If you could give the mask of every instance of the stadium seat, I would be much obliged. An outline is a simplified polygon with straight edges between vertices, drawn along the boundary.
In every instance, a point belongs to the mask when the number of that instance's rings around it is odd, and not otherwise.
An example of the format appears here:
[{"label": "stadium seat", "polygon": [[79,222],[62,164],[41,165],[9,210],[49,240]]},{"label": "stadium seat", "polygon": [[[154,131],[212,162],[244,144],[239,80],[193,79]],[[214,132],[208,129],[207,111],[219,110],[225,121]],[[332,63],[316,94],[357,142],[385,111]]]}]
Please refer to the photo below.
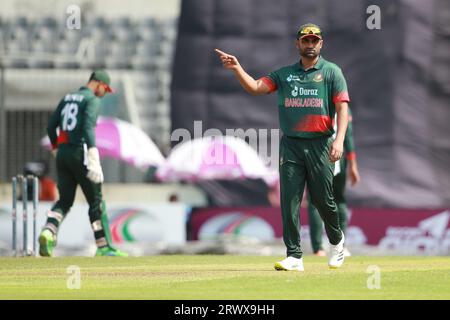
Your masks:
[{"label": "stadium seat", "polygon": [[134,42],[138,39],[133,28],[128,28],[120,27],[118,28],[114,28],[112,31],[112,36],[114,37],[115,41],[124,42]]},{"label": "stadium seat", "polygon": [[58,53],[58,57],[61,57],[56,59],[55,64],[54,63],[55,68],[71,69],[80,68],[80,63],[76,59],[75,55],[76,55],[79,46],[75,43],[67,40],[63,40],[58,42],[56,52]]},{"label": "stadium seat", "polygon": [[156,62],[150,58],[147,58],[139,56],[136,56],[132,58],[131,63],[131,67],[136,70],[142,70],[151,71],[155,71],[156,69]]},{"label": "stadium seat", "polygon": [[145,17],[141,19],[140,19],[138,23],[138,24],[139,27],[143,27],[147,28],[152,29],[156,27],[156,19],[153,17]]},{"label": "stadium seat", "polygon": [[77,53],[78,48],[78,44],[74,42],[71,42],[67,40],[62,40],[57,43],[56,53],[63,54],[72,55],[72,56]]},{"label": "stadium seat", "polygon": [[9,24],[11,28],[12,27],[21,27],[26,28],[29,26],[29,22],[26,16],[14,16],[16,17],[12,17]]},{"label": "stadium seat", "polygon": [[36,54],[50,53],[54,52],[53,46],[54,47],[53,43],[41,40],[35,40],[31,45],[31,55]]},{"label": "stadium seat", "polygon": [[[156,71],[169,68],[173,56],[177,19],[162,19],[149,16],[134,21],[130,16],[122,16],[108,20],[107,18],[93,14],[89,14],[83,17],[81,30],[68,30],[56,16],[44,16],[31,20],[24,16],[17,16],[0,20],[0,52],[5,52],[9,57],[5,61],[4,66],[16,68],[97,68],[104,67],[121,69],[125,68],[137,70]],[[80,48],[85,49],[88,45],[84,57],[80,57],[80,62],[75,56]]]},{"label": "stadium seat", "polygon": [[57,33],[58,33],[56,28],[46,27],[40,27],[42,28],[37,28],[37,38],[48,41],[55,41],[57,38]]},{"label": "stadium seat", "polygon": [[81,67],[84,68],[103,68],[107,65],[105,64],[106,58],[109,54],[109,46],[105,43],[103,44],[93,43],[93,45],[89,48],[90,52],[93,55],[89,55],[83,59],[80,63]]},{"label": "stadium seat", "polygon": [[19,52],[29,52],[30,46],[29,48],[29,44],[27,41],[19,40],[11,40],[7,42],[7,50],[8,54],[13,54]]},{"label": "stadium seat", "polygon": [[132,45],[132,43],[119,43],[117,42],[112,45],[111,49],[111,53],[106,59],[106,66],[109,68],[118,68],[120,69],[125,68],[131,68],[131,58],[133,54],[135,49]]},{"label": "stadium seat", "polygon": [[157,28],[157,33],[159,33],[161,37],[162,40],[169,41],[174,41],[176,36],[177,27],[178,21],[177,19],[164,19],[160,21],[159,22]]},{"label": "stadium seat", "polygon": [[76,69],[80,68],[80,63],[77,61],[60,60],[56,60],[54,64],[54,67],[60,69]]},{"label": "stadium seat", "polygon": [[41,68],[39,69],[46,68],[53,68],[54,64],[54,62],[50,60],[46,59],[43,59],[35,57],[30,57],[27,61],[27,66],[30,68]]},{"label": "stadium seat", "polygon": [[130,17],[126,16],[122,16],[111,20],[111,27],[114,28],[132,28],[132,23]]},{"label": "stadium seat", "polygon": [[28,29],[24,27],[10,27],[7,33],[6,38],[7,41],[15,41],[22,42],[26,45],[28,45],[30,38]]},{"label": "stadium seat", "polygon": [[45,27],[40,30],[39,30],[37,34],[37,38],[34,39],[31,45],[31,51],[35,51],[35,48],[40,50],[40,52],[46,52],[50,53],[55,52],[57,40],[57,35],[56,31]]},{"label": "stadium seat", "polygon": [[36,21],[35,26],[37,28],[44,27],[53,29],[57,29],[58,25],[58,24],[55,17],[49,16],[43,16],[45,17],[41,17]]},{"label": "stadium seat", "polygon": [[53,68],[54,64],[52,53],[54,52],[54,43],[42,40],[35,40],[31,45],[31,52],[27,59],[27,64],[29,68],[41,68],[39,69],[48,68]]},{"label": "stadium seat", "polygon": [[109,27],[109,26],[105,18],[101,16],[94,16],[90,15],[85,18],[85,20],[81,23],[85,25],[86,29],[95,28],[100,28],[105,29]]},{"label": "stadium seat", "polygon": [[82,34],[76,30],[68,30],[65,32],[60,34],[60,35],[57,46],[59,47],[59,45],[62,41],[71,47],[74,46],[78,47],[82,38]]},{"label": "stadium seat", "polygon": [[90,31],[90,38],[97,43],[101,43],[108,42],[113,40],[113,35],[111,31],[112,30],[107,29],[97,28],[92,28]]},{"label": "stadium seat", "polygon": [[126,55],[128,60],[129,59],[136,53],[136,43],[132,41],[120,42],[116,41],[118,42],[112,42],[111,45],[111,50],[110,55],[115,56],[117,56]]},{"label": "stadium seat", "polygon": [[10,56],[6,57],[5,57],[2,62],[2,66],[6,68],[28,68],[28,66],[27,62],[25,58],[21,58]]},{"label": "stadium seat", "polygon": [[159,55],[160,53],[160,49],[159,44],[155,41],[148,41],[144,42],[139,42],[136,49],[137,49],[137,56],[147,57],[154,57]]},{"label": "stadium seat", "polygon": [[137,30],[137,36],[140,41],[155,41],[156,37],[155,34],[154,29],[150,28],[143,26],[145,27],[138,27]]},{"label": "stadium seat", "polygon": [[158,81],[157,77],[155,73],[151,74],[149,74],[145,72],[139,72],[141,73],[137,73],[134,77],[135,82],[136,80],[136,88],[145,88],[145,90],[156,90],[158,87]]},{"label": "stadium seat", "polygon": [[158,99],[158,94],[156,89],[158,88],[150,86],[138,85],[135,92],[137,100],[138,99],[142,99],[145,101],[147,101],[152,103],[156,103]]},{"label": "stadium seat", "polygon": [[168,58],[172,59],[173,57],[175,46],[176,45],[172,42],[166,41],[168,42],[161,43],[160,47],[161,55]]}]

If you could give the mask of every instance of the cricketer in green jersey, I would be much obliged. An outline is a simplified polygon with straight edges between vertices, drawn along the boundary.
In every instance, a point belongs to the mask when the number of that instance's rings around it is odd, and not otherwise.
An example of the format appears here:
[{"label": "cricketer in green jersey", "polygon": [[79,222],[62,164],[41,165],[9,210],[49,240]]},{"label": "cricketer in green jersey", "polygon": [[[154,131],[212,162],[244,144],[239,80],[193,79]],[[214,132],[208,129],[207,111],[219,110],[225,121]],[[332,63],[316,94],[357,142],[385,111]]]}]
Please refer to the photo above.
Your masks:
[{"label": "cricketer in green jersey", "polygon": [[[348,223],[348,209],[345,196],[345,190],[347,175],[350,177],[352,187],[360,181],[360,177],[357,162],[353,136],[353,130],[351,110],[349,108],[349,122],[345,137],[344,144],[345,157],[342,158],[335,164],[339,167],[335,168],[333,183],[333,191],[338,210],[340,226],[345,235]],[[312,245],[313,253],[318,256],[326,256],[326,253],[323,248],[322,243],[323,223],[317,210],[309,199],[308,204],[308,211],[311,245]],[[352,255],[345,245],[344,252],[344,256],[348,257]]]},{"label": "cricketer in green jersey", "polygon": [[[343,146],[348,120],[348,105],[349,99],[346,82],[340,68],[334,64],[323,59],[320,54],[323,43],[322,33],[319,27],[313,24],[307,24],[300,27],[295,43],[300,55],[300,61],[277,70],[264,77],[256,80],[245,71],[236,57],[217,49],[216,50],[225,69],[232,70],[243,88],[252,95],[261,95],[278,91],[278,108],[280,127],[283,133],[280,146],[280,196],[283,230],[283,239],[287,249],[287,258],[275,263],[275,270],[304,270],[300,240],[299,209],[306,182],[309,187],[312,201],[318,210],[325,224],[325,230],[330,242],[330,255],[328,263],[330,268],[339,268],[344,260],[344,235],[340,228],[337,207],[334,199],[332,184],[333,180],[334,162],[340,159],[343,153]],[[332,122],[337,112],[337,127],[336,138],[331,137],[335,133]]]},{"label": "cricketer in green jersey", "polygon": [[75,198],[76,189],[79,184],[89,205],[89,216],[97,247],[96,256],[123,256],[128,255],[113,248],[105,206],[102,195],[103,172],[95,139],[95,128],[100,108],[99,99],[107,93],[112,92],[109,75],[104,70],[97,70],[92,73],[86,86],[82,87],[77,91],[65,95],[60,102],[50,118],[47,130],[52,146],[52,152],[56,159],[59,199],[47,214],[47,221],[39,237],[39,252],[41,256],[52,256],[57,240],[58,229],[60,225],[72,206]]}]

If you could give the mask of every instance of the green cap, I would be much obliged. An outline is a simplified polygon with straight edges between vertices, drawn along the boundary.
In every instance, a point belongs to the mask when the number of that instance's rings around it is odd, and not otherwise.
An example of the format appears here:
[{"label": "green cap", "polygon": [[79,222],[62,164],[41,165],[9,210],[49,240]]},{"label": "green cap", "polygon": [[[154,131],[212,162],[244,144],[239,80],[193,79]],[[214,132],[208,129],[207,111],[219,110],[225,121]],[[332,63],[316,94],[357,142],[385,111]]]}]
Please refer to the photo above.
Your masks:
[{"label": "green cap", "polygon": [[322,32],[319,26],[316,25],[311,23],[307,23],[309,24],[302,25],[297,33],[297,39],[301,39],[308,36],[312,36],[322,39]]},{"label": "green cap", "polygon": [[114,90],[110,87],[110,83],[111,83],[110,77],[106,71],[102,70],[95,70],[91,75],[89,79],[89,81],[92,80],[100,81],[106,85],[106,91],[109,92],[114,92]]}]

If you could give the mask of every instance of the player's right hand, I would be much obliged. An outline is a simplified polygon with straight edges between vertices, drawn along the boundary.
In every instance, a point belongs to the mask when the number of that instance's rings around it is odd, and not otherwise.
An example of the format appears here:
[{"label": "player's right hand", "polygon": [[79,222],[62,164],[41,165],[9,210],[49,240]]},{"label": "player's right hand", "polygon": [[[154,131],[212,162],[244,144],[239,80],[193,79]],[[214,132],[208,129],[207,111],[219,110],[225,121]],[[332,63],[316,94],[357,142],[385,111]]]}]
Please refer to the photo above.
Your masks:
[{"label": "player's right hand", "polygon": [[58,150],[57,147],[56,149],[52,149],[51,152],[51,153],[54,159],[55,158],[56,158]]},{"label": "player's right hand", "polygon": [[218,54],[224,68],[227,69],[231,70],[235,70],[240,67],[240,65],[236,57],[232,55],[226,53],[218,49],[215,49],[215,52]]},{"label": "player's right hand", "polygon": [[334,163],[334,162],[338,161],[342,157],[343,151],[343,142],[336,140],[334,140],[330,148],[329,155],[329,160]]},{"label": "player's right hand", "polygon": [[100,163],[99,151],[96,147],[92,147],[88,149],[87,154],[87,161],[88,159],[87,170],[88,170],[87,177],[90,180],[95,183],[102,183],[104,179],[103,173],[102,170]]}]

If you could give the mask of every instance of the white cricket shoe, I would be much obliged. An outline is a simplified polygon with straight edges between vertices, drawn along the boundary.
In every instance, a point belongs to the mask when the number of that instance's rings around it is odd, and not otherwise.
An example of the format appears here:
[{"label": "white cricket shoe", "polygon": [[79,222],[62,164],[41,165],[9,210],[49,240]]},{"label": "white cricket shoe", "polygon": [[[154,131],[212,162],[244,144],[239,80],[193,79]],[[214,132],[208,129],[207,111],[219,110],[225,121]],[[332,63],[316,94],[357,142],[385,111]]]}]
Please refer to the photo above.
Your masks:
[{"label": "white cricket shoe", "polygon": [[338,268],[343,264],[344,260],[344,243],[345,239],[344,234],[342,234],[342,238],[340,242],[336,245],[334,245],[330,244],[330,256],[328,264],[330,268]]},{"label": "white cricket shoe", "polygon": [[288,257],[283,260],[278,262],[276,262],[274,267],[276,270],[293,271],[304,271],[303,261],[302,258],[301,258]]}]

